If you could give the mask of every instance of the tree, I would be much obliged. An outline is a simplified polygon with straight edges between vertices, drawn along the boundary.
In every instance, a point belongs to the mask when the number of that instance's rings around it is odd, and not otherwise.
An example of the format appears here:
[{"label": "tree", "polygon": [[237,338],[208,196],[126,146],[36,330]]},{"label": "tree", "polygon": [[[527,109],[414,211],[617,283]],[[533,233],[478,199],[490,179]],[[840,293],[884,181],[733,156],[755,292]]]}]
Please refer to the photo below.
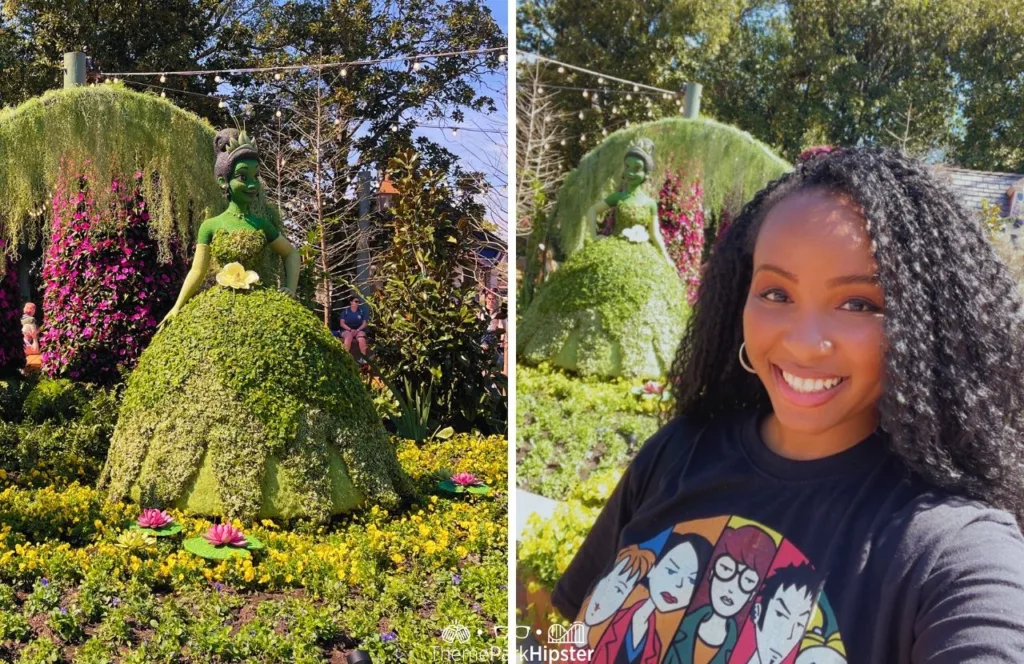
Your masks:
[{"label": "tree", "polygon": [[[15,81],[0,84],[3,104],[14,105],[62,84],[63,52],[84,51],[104,72],[184,70],[216,66],[227,54],[239,51],[244,25],[269,4],[271,0],[169,0],[158,2],[64,2],[57,0],[4,0],[0,22],[0,64],[10,63],[16,77]],[[225,119],[215,100],[192,95],[172,95],[176,103],[216,122]],[[162,86],[206,94],[216,89],[216,83],[206,77],[170,78]]]},{"label": "tree", "polygon": [[465,432],[474,427],[491,433],[504,429],[507,410],[504,396],[499,392],[493,354],[480,348],[486,327],[476,288],[466,280],[456,278],[473,265],[471,238],[479,229],[481,211],[468,192],[461,192],[440,172],[423,167],[414,153],[403,153],[392,162],[396,188],[400,193],[387,221],[392,241],[379,260],[379,286],[370,300],[373,311],[372,326],[378,370],[402,405],[403,416],[398,423],[400,434],[422,440],[429,428],[448,425]]}]

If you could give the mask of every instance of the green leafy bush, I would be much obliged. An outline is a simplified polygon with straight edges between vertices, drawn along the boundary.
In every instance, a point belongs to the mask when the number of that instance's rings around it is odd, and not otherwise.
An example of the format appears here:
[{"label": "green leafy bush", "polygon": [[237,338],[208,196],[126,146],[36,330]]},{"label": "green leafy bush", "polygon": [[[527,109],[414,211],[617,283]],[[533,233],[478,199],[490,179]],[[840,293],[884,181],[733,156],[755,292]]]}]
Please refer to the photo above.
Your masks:
[{"label": "green leafy bush", "polygon": [[292,298],[266,287],[244,292],[215,286],[192,299],[171,323],[155,336],[128,381],[103,478],[113,498],[130,498],[149,506],[180,507],[203,515],[308,517],[320,520],[359,507],[364,501],[393,506],[413,493],[407,477],[402,473],[387,435],[360,380],[355,362],[320,322]]},{"label": "green leafy bush", "polygon": [[622,469],[607,469],[595,474],[572,489],[564,501],[556,507],[550,519],[543,520],[536,514],[529,516],[526,529],[517,547],[518,565],[534,580],[551,591],[579,549],[601,510],[613,491],[622,473]]},{"label": "green leafy bush", "polygon": [[405,415],[391,421],[403,425],[398,433],[422,440],[426,432],[449,425],[461,431],[476,429],[489,433],[504,433],[507,420],[507,401],[495,379],[494,355],[480,346],[486,330],[476,288],[468,280],[455,282],[460,269],[472,265],[472,242],[475,226],[463,208],[468,204],[452,199],[441,174],[421,169],[412,155],[395,160],[391,166],[404,175],[394,182],[400,194],[385,223],[393,239],[380,258],[377,277],[381,284],[370,300],[373,312],[371,328],[375,333],[375,362]]},{"label": "green leafy bush", "polygon": [[674,269],[650,243],[634,243],[620,237],[608,237],[592,242],[575,254],[539,288],[533,302],[522,316],[517,335],[518,361],[533,364],[548,362],[584,375],[611,377],[621,376],[659,378],[667,373],[684,329],[688,312],[686,289]]},{"label": "green leafy bush", "polygon": [[22,413],[22,409],[26,396],[35,384],[35,378],[19,378],[0,380],[0,420],[7,422],[12,422],[20,420]]},{"label": "green leafy bush", "polygon": [[87,390],[82,384],[73,382],[67,379],[42,379],[31,390],[25,399],[23,406],[24,417],[31,422],[40,423],[52,421],[57,422],[64,422],[74,419],[87,401],[89,396]]},{"label": "green leafy bush", "polygon": [[519,487],[561,501],[582,481],[594,473],[624,467],[647,438],[657,431],[659,412],[671,403],[637,397],[633,392],[637,384],[621,379],[609,382],[592,379],[581,379],[544,365],[534,368],[520,364],[517,368],[517,482]]}]

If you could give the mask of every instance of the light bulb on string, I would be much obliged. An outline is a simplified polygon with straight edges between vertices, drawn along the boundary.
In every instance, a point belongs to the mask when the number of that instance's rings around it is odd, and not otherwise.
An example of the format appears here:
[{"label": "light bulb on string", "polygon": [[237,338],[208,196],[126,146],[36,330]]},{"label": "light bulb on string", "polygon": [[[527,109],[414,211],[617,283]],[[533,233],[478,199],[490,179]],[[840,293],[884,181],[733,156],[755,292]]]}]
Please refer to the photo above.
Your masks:
[{"label": "light bulb on string", "polygon": [[218,83],[222,82],[222,77],[219,75],[215,75],[214,80],[217,84]]},{"label": "light bulb on string", "polygon": [[166,98],[166,91],[161,91],[160,95],[162,98]]},{"label": "light bulb on string", "polygon": [[348,73],[348,69],[347,68],[343,68],[340,70],[340,74],[342,77],[346,77]]},{"label": "light bulb on string", "polygon": [[613,106],[611,110],[611,111],[613,114],[617,114],[618,112],[618,108],[617,106]]},{"label": "light bulb on string", "polygon": [[227,105],[225,101],[221,100],[218,105],[219,108],[225,108]]},{"label": "light bulb on string", "polygon": [[161,83],[165,83],[167,79],[166,80],[166,75],[162,74],[159,79]]},{"label": "light bulb on string", "polygon": [[500,54],[498,60],[499,58],[499,62],[503,63],[506,61],[506,57],[504,54]]},{"label": "light bulb on string", "polygon": [[598,78],[598,82],[599,84],[603,84],[605,83],[605,79],[604,78],[599,76]]},{"label": "light bulb on string", "polygon": [[629,101],[633,100],[632,99],[632,95],[631,94],[627,94],[626,96],[626,100]]},{"label": "light bulb on string", "polygon": [[414,62],[413,65],[413,69],[414,71],[418,71],[422,68],[422,64],[419,62]]},{"label": "light bulb on string", "polygon": [[586,136],[584,133],[580,138],[580,142],[582,143],[586,141]]},{"label": "light bulb on string", "polygon": [[582,93],[582,95],[584,98],[588,98],[589,96],[589,92],[586,90],[585,89]]},{"label": "light bulb on string", "polygon": [[567,143],[568,142],[564,139],[563,138],[560,142],[561,147],[562,146],[565,146]]},{"label": "light bulb on string", "polygon": [[281,118],[282,116],[282,112],[281,110],[277,110],[275,114],[277,118]]},{"label": "light bulb on string", "polygon": [[633,87],[633,92],[637,92],[639,91],[639,87],[638,86],[634,84]]},{"label": "light bulb on string", "polygon": [[584,112],[581,110],[578,114],[578,118],[581,120],[585,119],[584,118]]},{"label": "light bulb on string", "polygon": [[560,66],[558,68],[558,73],[560,74],[564,74],[566,70],[565,69],[564,67]]},{"label": "light bulb on string", "polygon": [[544,94],[544,88],[542,87],[538,87],[538,94]]},{"label": "light bulb on string", "polygon": [[396,124],[391,124],[390,127],[391,132],[397,132],[398,128]]},{"label": "light bulb on string", "polygon": [[275,73],[274,78],[277,81],[281,81],[282,79],[282,74],[278,72],[279,73]]},{"label": "light bulb on string", "polygon": [[453,128],[452,133],[452,137],[455,138],[458,136],[458,128]]},{"label": "light bulb on string", "polygon": [[603,128],[602,130],[602,134],[603,136],[607,136],[608,134],[608,132],[606,128]]}]

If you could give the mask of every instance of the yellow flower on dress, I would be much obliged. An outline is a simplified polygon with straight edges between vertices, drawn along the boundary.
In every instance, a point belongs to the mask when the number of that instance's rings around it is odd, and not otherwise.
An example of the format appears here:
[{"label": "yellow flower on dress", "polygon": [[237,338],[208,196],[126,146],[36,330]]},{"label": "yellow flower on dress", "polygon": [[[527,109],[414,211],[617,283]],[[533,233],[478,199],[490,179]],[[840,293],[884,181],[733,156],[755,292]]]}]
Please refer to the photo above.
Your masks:
[{"label": "yellow flower on dress", "polygon": [[233,262],[224,266],[216,276],[217,283],[222,286],[235,289],[249,289],[251,285],[260,281],[260,277],[255,271],[249,270],[247,271],[241,263]]}]

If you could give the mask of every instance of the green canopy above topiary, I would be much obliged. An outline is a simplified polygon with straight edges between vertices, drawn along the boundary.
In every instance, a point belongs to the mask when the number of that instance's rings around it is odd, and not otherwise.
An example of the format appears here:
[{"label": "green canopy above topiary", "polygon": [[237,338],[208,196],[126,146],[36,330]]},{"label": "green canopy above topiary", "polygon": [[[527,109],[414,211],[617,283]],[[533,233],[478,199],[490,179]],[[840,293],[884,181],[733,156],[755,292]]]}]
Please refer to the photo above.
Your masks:
[{"label": "green canopy above topiary", "polygon": [[683,331],[688,313],[685,287],[672,265],[665,261],[650,242],[633,243],[616,235],[591,242],[568,259],[538,290],[535,298],[520,320],[517,332],[517,357],[530,364],[545,362],[586,375],[644,377],[657,378],[667,373]]},{"label": "green canopy above topiary", "polygon": [[371,503],[391,506],[412,494],[411,484],[399,466],[393,447],[361,381],[354,360],[320,322],[291,297],[267,287],[245,292],[216,286],[189,300],[175,319],[155,336],[129,379],[103,477],[113,499],[130,497],[146,507],[176,507],[202,514],[248,518],[303,517],[320,520]]},{"label": "green canopy above topiary", "polygon": [[646,177],[652,194],[669,173],[685,173],[684,186],[689,187],[694,179],[699,178],[703,189],[703,206],[714,216],[725,210],[735,213],[758,191],[770,181],[791,170],[792,166],[746,132],[711,119],[669,118],[637,125],[614,132],[582,158],[578,166],[567,176],[558,193],[555,206],[547,224],[538,224],[530,237],[527,254],[528,260],[524,281],[527,285],[524,294],[527,305],[532,297],[532,285],[539,272],[539,245],[556,246],[560,253],[555,256],[560,260],[581,249],[587,233],[587,209],[619,188],[624,158],[631,143],[641,137],[652,140],[657,157],[655,167]]},{"label": "green canopy above topiary", "polygon": [[40,240],[47,207],[58,179],[62,160],[91,161],[98,182],[123,181],[142,171],[142,197],[147,201],[151,227],[166,254],[171,236],[191,238],[198,223],[223,209],[226,202],[215,180],[209,177],[214,160],[213,143],[214,130],[208,122],[160,97],[134,92],[118,84],[54,90],[16,107],[0,110],[0,237],[8,240],[7,251],[12,255],[24,241],[33,246]]}]

